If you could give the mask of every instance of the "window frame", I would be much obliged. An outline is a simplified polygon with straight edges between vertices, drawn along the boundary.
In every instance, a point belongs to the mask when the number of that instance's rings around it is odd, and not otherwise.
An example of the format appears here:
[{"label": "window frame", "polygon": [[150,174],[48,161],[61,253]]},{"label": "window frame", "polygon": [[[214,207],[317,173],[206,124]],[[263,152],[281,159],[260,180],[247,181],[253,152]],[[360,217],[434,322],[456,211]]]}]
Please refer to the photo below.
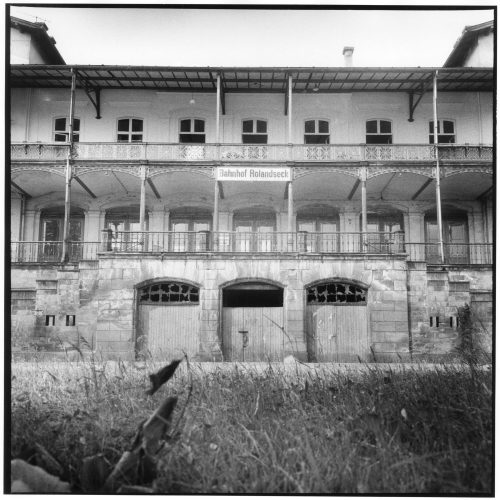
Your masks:
[{"label": "window frame", "polygon": [[[456,144],[456,121],[452,119],[445,118],[443,119],[437,119],[438,125],[438,144]],[[428,121],[429,131],[429,144],[434,144],[434,120],[432,119]],[[444,122],[448,122],[453,124],[453,132],[452,134],[444,132]],[[443,142],[439,139],[443,137],[453,137],[453,141],[449,141]]]},{"label": "window frame", "polygon": [[[365,120],[365,143],[368,145],[389,145],[393,144],[393,124],[392,120],[385,118],[371,118]],[[367,126],[369,122],[376,122],[377,126],[377,133],[367,132]],[[381,133],[381,122],[386,122],[390,124],[390,133]],[[368,142],[368,137],[380,138],[385,137],[389,138],[389,142]]]},{"label": "window frame", "polygon": [[[331,129],[330,124],[330,120],[322,118],[310,118],[304,120],[304,144],[310,145],[312,146],[317,145],[321,145],[330,144]],[[312,142],[307,143],[307,137],[326,137],[328,141],[317,143]],[[323,133],[319,132],[319,122],[323,122],[327,123],[328,129],[328,133]],[[310,133],[306,132],[306,124],[309,122],[314,122],[314,132]]]},{"label": "window frame", "polygon": [[[242,144],[257,145],[267,145],[269,141],[269,128],[268,123],[270,122],[266,119],[260,118],[245,118],[241,120],[241,140]],[[265,137],[265,142],[246,142],[244,139],[245,136],[249,138],[254,137]],[[265,133],[261,132],[257,132],[257,122],[265,122],[266,131]],[[244,132],[244,122],[252,122],[252,132]]]},{"label": "window frame", "polygon": [[[69,133],[69,122],[68,117],[64,116],[57,116],[53,118],[52,133],[52,138],[54,143],[68,143]],[[73,135],[73,142],[80,142],[81,119],[78,117],[74,117],[74,125],[78,122],[78,130],[76,130],[74,126]],[[64,130],[56,130],[56,122],[61,119],[65,120],[65,126]],[[65,141],[60,141],[56,139],[57,135],[65,136]]]},{"label": "window frame", "polygon": [[[121,143],[126,143],[130,144],[133,143],[144,143],[144,125],[145,121],[143,118],[135,116],[123,116],[116,119],[116,142]],[[142,129],[140,133],[132,131],[132,120],[140,120],[142,123]],[[129,126],[128,131],[119,131],[119,122],[123,120],[129,120]],[[132,135],[141,135],[141,141],[132,140]],[[120,140],[118,135],[127,135],[129,140]]]},{"label": "window frame", "polygon": [[[197,117],[183,117],[178,120],[178,140],[180,144],[206,144],[207,125],[207,121],[205,118]],[[195,137],[203,137],[203,141],[191,142],[185,142],[181,140],[181,135],[187,135]],[[182,132],[182,122],[188,120],[190,121],[190,132]],[[199,121],[203,122],[203,132],[195,132],[195,122]]]}]

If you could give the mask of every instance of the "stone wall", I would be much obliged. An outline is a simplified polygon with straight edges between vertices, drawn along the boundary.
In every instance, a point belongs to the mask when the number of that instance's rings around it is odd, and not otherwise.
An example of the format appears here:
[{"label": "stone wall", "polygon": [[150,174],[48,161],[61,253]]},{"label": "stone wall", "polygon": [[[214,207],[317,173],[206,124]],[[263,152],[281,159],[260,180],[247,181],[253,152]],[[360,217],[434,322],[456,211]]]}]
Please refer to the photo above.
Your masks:
[{"label": "stone wall", "polygon": [[[71,349],[71,344],[94,347],[106,357],[135,358],[137,290],[146,280],[159,279],[195,282],[200,286],[200,323],[198,360],[220,360],[221,352],[220,314],[222,288],[235,280],[271,280],[284,288],[285,326],[288,338],[284,355],[292,354],[307,361],[305,287],[317,281],[337,278],[362,282],[368,289],[367,297],[369,342],[373,353],[369,355],[369,361],[408,360],[412,350],[412,360],[433,360],[453,357],[458,338],[456,321],[457,309],[467,303],[471,305],[485,349],[491,352],[492,336],[492,272],[490,268],[428,268],[425,263],[408,263],[404,260],[355,257],[302,257],[254,256],[177,256],[166,259],[153,255],[142,256],[106,255],[97,262],[82,262],[78,265],[16,265],[11,272],[11,287],[12,347],[19,350],[36,344],[41,349]],[[66,324],[67,318],[75,315],[75,324]]]},{"label": "stone wall", "polygon": [[256,280],[261,279],[274,281],[284,287],[284,303],[287,335],[291,340],[284,355],[293,354],[307,361],[305,330],[305,287],[315,281],[332,278],[342,278],[361,282],[368,286],[368,310],[370,343],[375,352],[380,354],[380,358],[394,357],[396,352],[407,355],[409,351],[406,286],[406,262],[402,260],[386,259],[369,260],[351,258],[345,259],[310,256],[306,259],[294,258],[272,258],[261,256],[224,258],[226,257],[193,258],[182,256],[163,260],[155,256],[145,256],[140,260],[123,256],[105,256],[100,259],[97,293],[98,313],[96,338],[99,351],[121,358],[133,356],[135,344],[135,319],[136,309],[135,288],[147,280],[156,279],[188,280],[200,284],[201,321],[199,358],[208,360],[220,358],[220,291],[225,285],[238,279]]},{"label": "stone wall", "polygon": [[[11,277],[12,286],[15,290],[12,294],[12,351],[58,351],[63,352],[75,350],[75,346],[80,346],[81,337],[92,340],[95,332],[96,314],[96,303],[92,299],[97,284],[97,262],[82,262],[78,265],[33,265],[17,266],[12,270]],[[29,296],[31,300],[22,302],[20,298]],[[87,295],[81,293],[87,288]]]},{"label": "stone wall", "polygon": [[480,332],[482,345],[486,351],[491,352],[492,322],[492,273],[490,268],[472,267],[465,268],[453,267],[427,267],[425,263],[412,263],[409,269],[409,294],[410,326],[413,356],[414,360],[443,360],[457,357],[456,349],[460,342],[457,321],[458,309],[466,304],[471,305],[475,323]]}]

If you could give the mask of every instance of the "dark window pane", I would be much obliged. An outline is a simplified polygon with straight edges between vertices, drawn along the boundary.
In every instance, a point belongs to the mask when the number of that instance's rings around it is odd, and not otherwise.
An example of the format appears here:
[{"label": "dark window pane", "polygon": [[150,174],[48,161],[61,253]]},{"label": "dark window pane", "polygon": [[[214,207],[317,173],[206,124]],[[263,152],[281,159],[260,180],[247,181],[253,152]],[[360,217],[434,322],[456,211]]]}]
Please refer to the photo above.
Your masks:
[{"label": "dark window pane", "polygon": [[391,122],[389,121],[381,120],[380,123],[380,133],[383,133],[388,134],[386,133],[391,133]]},{"label": "dark window pane", "polygon": [[306,135],[305,138],[305,144],[329,144],[329,136],[327,135]]},{"label": "dark window pane", "polygon": [[117,137],[118,142],[128,142],[128,140],[129,136],[126,134],[118,134],[118,139]]},{"label": "dark window pane", "polygon": [[180,125],[180,131],[183,132],[190,132],[191,130],[191,120],[189,119],[184,119],[186,120],[181,120]]},{"label": "dark window pane", "polygon": [[119,120],[118,121],[118,131],[128,131],[129,129],[129,120],[127,119],[121,119]]},{"label": "dark window pane", "polygon": [[260,133],[266,133],[267,131],[267,121],[257,120],[257,132]]},{"label": "dark window pane", "polygon": [[55,120],[55,128],[54,126],[55,131],[65,131],[66,125],[66,119],[64,118],[59,118]]},{"label": "dark window pane", "polygon": [[197,132],[204,132],[205,130],[205,124],[204,120],[195,120],[194,123],[194,131]]},{"label": "dark window pane", "polygon": [[132,122],[132,131],[137,132],[142,132],[143,130],[143,121],[139,119],[133,119]]},{"label": "dark window pane", "polygon": [[318,129],[319,133],[325,134],[329,133],[329,124],[328,122],[323,120],[319,120],[319,125]]},{"label": "dark window pane", "polygon": [[180,143],[205,143],[205,134],[180,134],[179,139],[180,139]]},{"label": "dark window pane", "polygon": [[55,142],[65,142],[66,140],[66,134],[55,134],[55,138],[54,136]]},{"label": "dark window pane", "polygon": [[375,120],[371,120],[366,122],[366,133],[377,133],[377,121]]},{"label": "dark window pane", "polygon": [[251,120],[244,120],[243,123],[243,128],[242,126],[243,133],[252,133],[253,131],[253,121]]},{"label": "dark window pane", "polygon": [[245,144],[267,144],[267,135],[261,134],[263,135],[253,134],[243,134],[242,137],[242,142]]},{"label": "dark window pane", "polygon": [[438,142],[441,143],[454,143],[455,141],[455,136],[453,135],[438,135]]},{"label": "dark window pane", "polygon": [[454,132],[454,122],[446,120],[444,121],[443,122],[443,133],[448,134],[453,134]]},{"label": "dark window pane", "polygon": [[392,144],[392,136],[390,135],[367,135],[366,138],[366,143],[369,144]]},{"label": "dark window pane", "polygon": [[55,220],[47,220],[43,222],[44,226],[44,241],[58,241],[59,239],[59,221]]},{"label": "dark window pane", "polygon": [[429,123],[429,134],[433,134],[434,130],[434,123],[435,122],[431,121]]},{"label": "dark window pane", "polygon": [[80,129],[80,119],[76,118],[74,119],[73,130],[75,131],[79,131]]},{"label": "dark window pane", "polygon": [[306,134],[310,134],[315,133],[315,124],[314,120],[309,120],[305,122],[305,132]]},{"label": "dark window pane", "polygon": [[79,134],[73,134],[73,142],[79,142]]},{"label": "dark window pane", "polygon": [[131,137],[132,142],[141,142],[143,137],[142,134],[133,134]]}]

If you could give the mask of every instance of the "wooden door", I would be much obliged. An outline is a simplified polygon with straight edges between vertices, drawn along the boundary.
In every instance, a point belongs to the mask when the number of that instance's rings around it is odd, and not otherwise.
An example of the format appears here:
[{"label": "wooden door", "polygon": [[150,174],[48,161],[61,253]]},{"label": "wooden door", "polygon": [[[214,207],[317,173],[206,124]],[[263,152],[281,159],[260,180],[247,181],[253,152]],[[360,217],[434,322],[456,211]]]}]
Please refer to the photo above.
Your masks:
[{"label": "wooden door", "polygon": [[284,356],[284,336],[282,328],[284,320],[282,307],[223,307],[223,352],[225,361],[282,361]]},{"label": "wooden door", "polygon": [[182,358],[185,351],[189,357],[195,356],[199,350],[199,323],[200,309],[198,305],[163,305],[141,304],[139,308],[139,333],[142,337],[142,343],[143,349],[156,359],[160,358],[166,360]]},{"label": "wooden door", "polygon": [[366,306],[322,304],[309,304],[307,308],[307,328],[309,357],[313,360],[319,362],[355,362],[368,359],[369,353],[367,310]]}]

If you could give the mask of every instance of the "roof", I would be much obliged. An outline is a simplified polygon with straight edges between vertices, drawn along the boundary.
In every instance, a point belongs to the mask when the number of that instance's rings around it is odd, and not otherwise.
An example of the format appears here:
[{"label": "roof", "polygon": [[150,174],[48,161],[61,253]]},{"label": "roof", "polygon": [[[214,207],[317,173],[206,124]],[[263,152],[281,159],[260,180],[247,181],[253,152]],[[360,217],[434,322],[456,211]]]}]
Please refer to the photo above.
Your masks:
[{"label": "roof", "polygon": [[388,91],[419,93],[428,90],[436,70],[438,71],[438,91],[493,91],[493,68],[418,68],[336,67],[322,68],[316,67],[173,67],[151,66],[76,66],[24,65],[11,65],[9,82],[11,87],[70,88],[72,69],[77,73],[77,87],[89,89],[147,89],[165,92],[215,92],[217,85],[217,74],[220,74],[222,92],[241,93],[284,93],[288,87],[288,77],[292,77],[292,91],[298,93],[326,93]]},{"label": "roof", "polygon": [[465,27],[460,37],[455,44],[452,51],[443,65],[445,67],[453,67],[462,66],[470,49],[476,42],[480,36],[485,36],[494,30],[494,21],[489,21],[478,25],[468,26]]},{"label": "roof", "polygon": [[48,64],[59,65],[63,65],[66,63],[55,46],[56,42],[54,38],[48,35],[48,28],[46,24],[41,22],[32,22],[10,16],[10,24],[12,28],[15,28],[22,32],[27,32],[31,34],[39,50]]}]

